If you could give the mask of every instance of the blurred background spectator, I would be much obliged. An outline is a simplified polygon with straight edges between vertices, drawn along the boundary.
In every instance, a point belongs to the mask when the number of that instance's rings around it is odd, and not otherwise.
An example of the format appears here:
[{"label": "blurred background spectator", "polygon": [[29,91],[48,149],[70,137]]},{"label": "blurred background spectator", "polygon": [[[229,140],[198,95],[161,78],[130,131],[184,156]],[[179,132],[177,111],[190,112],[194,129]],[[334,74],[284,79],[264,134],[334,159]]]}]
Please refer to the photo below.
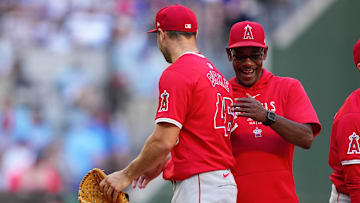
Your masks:
[{"label": "blurred background spectator", "polygon": [[140,150],[147,136],[151,133],[157,100],[157,81],[167,65],[157,47],[155,35],[149,35],[145,32],[154,26],[155,11],[169,4],[180,3],[186,5],[193,9],[197,15],[199,23],[199,46],[203,54],[215,62],[216,66],[230,79],[232,73],[225,54],[228,33],[232,24],[241,20],[255,20],[263,24],[268,36],[296,10],[309,0],[139,0],[1,0],[0,5],[0,194],[0,201],[15,202],[15,199],[4,200],[13,194],[49,194],[49,195],[21,196],[18,202],[76,202],[77,188],[82,176],[93,167],[105,168],[108,173],[126,166]]}]

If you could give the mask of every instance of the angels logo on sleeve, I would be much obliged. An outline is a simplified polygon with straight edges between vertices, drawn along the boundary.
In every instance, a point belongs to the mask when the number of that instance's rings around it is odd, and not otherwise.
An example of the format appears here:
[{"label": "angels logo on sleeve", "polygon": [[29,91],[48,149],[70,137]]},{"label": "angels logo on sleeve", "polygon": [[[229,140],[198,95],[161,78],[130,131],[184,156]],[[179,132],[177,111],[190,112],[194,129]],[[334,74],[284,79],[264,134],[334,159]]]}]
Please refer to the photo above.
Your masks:
[{"label": "angels logo on sleeve", "polygon": [[170,95],[169,94],[165,89],[164,92],[160,95],[161,99],[161,102],[160,103],[158,112],[161,112],[168,111],[168,99]]},{"label": "angels logo on sleeve", "polygon": [[349,136],[349,140],[350,140],[349,146],[347,154],[360,154],[359,138],[359,134],[358,136],[354,131],[353,134]]}]

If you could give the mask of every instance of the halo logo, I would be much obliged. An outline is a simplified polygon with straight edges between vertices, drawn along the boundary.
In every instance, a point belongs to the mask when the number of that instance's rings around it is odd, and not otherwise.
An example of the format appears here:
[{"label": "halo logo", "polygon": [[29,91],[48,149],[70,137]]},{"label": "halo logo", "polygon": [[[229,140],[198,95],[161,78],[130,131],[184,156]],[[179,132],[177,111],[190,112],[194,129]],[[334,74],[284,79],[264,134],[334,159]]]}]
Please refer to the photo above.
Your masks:
[{"label": "halo logo", "polygon": [[349,146],[347,154],[360,154],[359,137],[354,131],[353,134],[349,136],[349,140],[350,140]]},{"label": "halo logo", "polygon": [[161,99],[161,102],[160,103],[158,112],[160,112],[167,111],[168,109],[168,99],[170,95],[169,94],[165,89],[164,92],[160,95]]},{"label": "halo logo", "polygon": [[244,30],[245,30],[243,39],[254,39],[252,31],[252,27],[250,25],[246,25],[244,28]]}]

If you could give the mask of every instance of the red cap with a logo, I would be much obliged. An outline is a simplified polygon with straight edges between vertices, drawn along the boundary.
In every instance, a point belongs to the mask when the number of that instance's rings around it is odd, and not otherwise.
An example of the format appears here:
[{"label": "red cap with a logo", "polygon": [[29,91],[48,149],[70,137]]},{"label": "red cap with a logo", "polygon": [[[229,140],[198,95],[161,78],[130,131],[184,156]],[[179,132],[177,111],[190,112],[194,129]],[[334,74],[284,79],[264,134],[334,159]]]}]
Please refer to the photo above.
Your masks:
[{"label": "red cap with a logo", "polygon": [[148,33],[156,32],[160,28],[164,31],[171,31],[192,32],[196,32],[198,27],[195,13],[190,9],[184,6],[177,4],[171,6],[165,7],[158,11],[156,18],[155,25],[155,29],[148,31]]},{"label": "red cap with a logo", "polygon": [[243,47],[248,47],[246,46],[255,47],[263,47],[263,48],[267,47],[265,43],[265,33],[263,28],[259,23],[250,21],[243,21],[237,23],[232,26],[230,33],[229,39],[228,48]]},{"label": "red cap with a logo", "polygon": [[360,64],[360,38],[354,46],[353,49],[353,57],[355,65],[356,67],[359,62]]}]

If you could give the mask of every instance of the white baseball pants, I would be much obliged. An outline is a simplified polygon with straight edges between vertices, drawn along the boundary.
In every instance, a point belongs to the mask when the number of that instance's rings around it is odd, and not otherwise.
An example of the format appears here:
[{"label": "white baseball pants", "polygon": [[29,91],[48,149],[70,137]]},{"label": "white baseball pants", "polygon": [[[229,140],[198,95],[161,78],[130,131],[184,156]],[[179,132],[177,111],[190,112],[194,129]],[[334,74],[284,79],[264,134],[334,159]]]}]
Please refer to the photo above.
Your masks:
[{"label": "white baseball pants", "polygon": [[171,203],[236,203],[237,197],[237,187],[232,173],[228,170],[219,170],[215,171],[207,172],[195,175],[189,178],[182,181],[174,181],[173,186],[174,194]]},{"label": "white baseball pants", "polygon": [[337,192],[336,188],[333,183],[332,185],[332,189],[330,198],[329,203],[351,203],[350,197],[348,195],[341,193]]}]

